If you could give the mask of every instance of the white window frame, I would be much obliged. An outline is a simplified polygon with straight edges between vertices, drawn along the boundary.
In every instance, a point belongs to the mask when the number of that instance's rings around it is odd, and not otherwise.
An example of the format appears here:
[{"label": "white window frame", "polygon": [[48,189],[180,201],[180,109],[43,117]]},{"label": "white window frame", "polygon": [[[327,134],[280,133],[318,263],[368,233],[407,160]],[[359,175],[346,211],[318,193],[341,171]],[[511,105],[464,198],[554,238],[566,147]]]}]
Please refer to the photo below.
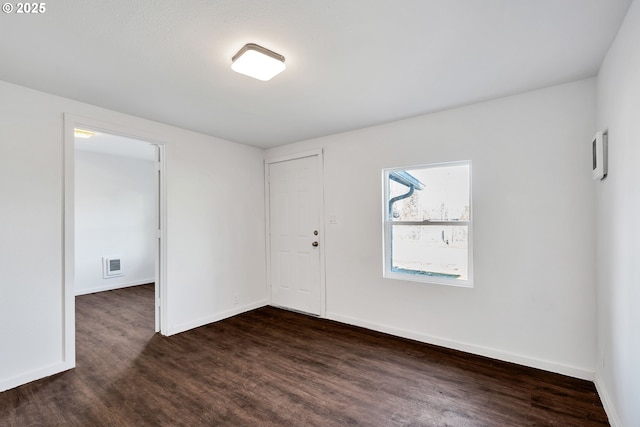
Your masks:
[{"label": "white window frame", "polygon": [[[383,186],[383,204],[382,208],[383,228],[383,277],[389,279],[463,287],[473,287],[473,214],[472,201],[473,197],[472,182],[472,161],[457,161],[451,162],[408,166],[383,169],[382,174]],[[394,221],[390,218],[389,205],[389,174],[395,171],[448,167],[467,164],[469,168],[469,221]],[[468,239],[467,258],[468,264],[467,279],[457,279],[392,271],[391,240],[391,231],[392,225],[443,226],[454,226],[459,225],[468,227]]]}]

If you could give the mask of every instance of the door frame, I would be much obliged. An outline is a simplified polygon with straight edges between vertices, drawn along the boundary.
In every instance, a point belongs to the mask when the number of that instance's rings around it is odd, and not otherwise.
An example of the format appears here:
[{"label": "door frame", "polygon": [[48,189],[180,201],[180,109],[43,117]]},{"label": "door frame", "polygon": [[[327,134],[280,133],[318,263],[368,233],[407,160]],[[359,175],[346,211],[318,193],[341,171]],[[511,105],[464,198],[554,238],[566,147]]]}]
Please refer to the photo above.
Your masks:
[{"label": "door frame", "polygon": [[265,158],[264,162],[265,186],[265,202],[266,260],[267,288],[269,305],[272,305],[271,260],[271,226],[270,203],[270,165],[273,164],[310,157],[316,157],[317,161],[318,183],[318,187],[317,192],[318,196],[319,218],[319,235],[320,243],[319,248],[320,300],[320,313],[319,317],[326,318],[326,294],[325,271],[325,247],[326,243],[324,217],[324,188],[323,165],[323,149],[315,149],[283,156]]},{"label": "door frame", "polygon": [[167,211],[166,202],[165,141],[162,135],[149,132],[141,129],[68,113],[64,113],[63,117],[64,127],[64,142],[63,159],[64,163],[63,196],[63,258],[64,300],[63,316],[64,340],[63,359],[69,368],[75,367],[75,208],[75,147],[74,128],[79,127],[147,142],[157,147],[159,158],[155,160],[159,181],[157,190],[159,195],[158,208],[158,224],[155,269],[156,290],[155,303],[155,331],[163,334],[168,330],[167,307],[166,260],[167,256],[166,241],[167,230],[166,225],[166,215]]}]

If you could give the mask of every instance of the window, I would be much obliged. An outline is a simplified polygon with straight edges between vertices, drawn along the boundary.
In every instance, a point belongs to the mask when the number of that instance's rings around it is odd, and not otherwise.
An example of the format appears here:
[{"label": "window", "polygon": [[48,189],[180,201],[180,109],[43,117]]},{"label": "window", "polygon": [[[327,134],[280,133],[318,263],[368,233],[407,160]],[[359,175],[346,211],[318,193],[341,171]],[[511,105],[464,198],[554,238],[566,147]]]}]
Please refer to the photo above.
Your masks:
[{"label": "window", "polygon": [[472,233],[471,210],[471,162],[457,162],[451,163],[390,169],[383,170],[384,188],[384,277],[405,280],[472,287]]}]

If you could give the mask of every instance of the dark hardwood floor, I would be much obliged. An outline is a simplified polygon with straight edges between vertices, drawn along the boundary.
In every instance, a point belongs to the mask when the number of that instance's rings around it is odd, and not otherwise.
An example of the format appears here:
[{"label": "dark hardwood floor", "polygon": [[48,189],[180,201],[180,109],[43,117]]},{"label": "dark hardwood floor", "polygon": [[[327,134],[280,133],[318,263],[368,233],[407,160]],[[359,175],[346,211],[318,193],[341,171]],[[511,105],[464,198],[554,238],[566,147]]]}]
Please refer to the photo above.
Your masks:
[{"label": "dark hardwood floor", "polygon": [[592,383],[415,342],[273,308],[266,307],[171,337],[153,335],[153,284],[77,297],[77,368],[0,394],[0,426],[7,426],[470,426],[608,426],[607,418]]}]

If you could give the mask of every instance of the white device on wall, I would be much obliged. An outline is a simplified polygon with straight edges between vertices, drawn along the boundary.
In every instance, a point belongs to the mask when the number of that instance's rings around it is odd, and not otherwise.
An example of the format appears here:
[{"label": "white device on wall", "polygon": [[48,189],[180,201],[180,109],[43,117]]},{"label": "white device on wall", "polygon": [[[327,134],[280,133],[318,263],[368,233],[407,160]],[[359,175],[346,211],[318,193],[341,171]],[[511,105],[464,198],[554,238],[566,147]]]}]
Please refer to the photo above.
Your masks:
[{"label": "white device on wall", "polygon": [[607,154],[608,136],[606,132],[600,131],[596,133],[592,142],[592,158],[593,163],[592,176],[594,180],[599,180],[604,179],[607,175]]},{"label": "white device on wall", "polygon": [[121,261],[120,257],[103,257],[103,278],[109,278],[123,276]]}]

